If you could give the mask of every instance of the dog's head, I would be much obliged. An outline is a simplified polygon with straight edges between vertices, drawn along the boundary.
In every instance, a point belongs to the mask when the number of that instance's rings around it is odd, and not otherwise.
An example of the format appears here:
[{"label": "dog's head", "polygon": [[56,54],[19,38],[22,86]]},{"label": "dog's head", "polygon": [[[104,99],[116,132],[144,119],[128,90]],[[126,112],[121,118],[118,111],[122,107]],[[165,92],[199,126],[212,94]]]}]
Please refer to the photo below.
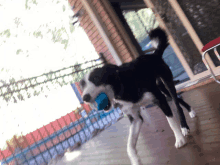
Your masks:
[{"label": "dog's head", "polygon": [[87,74],[85,76],[80,82],[80,85],[83,92],[83,96],[82,94],[83,100],[87,103],[91,103],[91,104],[95,103],[95,100],[98,95],[102,92],[104,92],[108,97],[108,104],[104,109],[104,111],[108,111],[112,109],[113,107],[113,101],[115,93],[114,86],[117,85],[116,71],[117,66],[108,64],[100,68],[96,68]]}]

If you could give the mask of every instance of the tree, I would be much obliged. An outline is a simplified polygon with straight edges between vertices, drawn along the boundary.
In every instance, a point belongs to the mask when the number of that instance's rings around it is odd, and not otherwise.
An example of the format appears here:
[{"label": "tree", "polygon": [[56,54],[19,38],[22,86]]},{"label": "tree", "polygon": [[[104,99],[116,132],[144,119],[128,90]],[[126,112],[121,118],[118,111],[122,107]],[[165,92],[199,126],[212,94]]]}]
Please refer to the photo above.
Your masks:
[{"label": "tree", "polygon": [[148,8],[144,8],[146,9],[135,10],[125,11],[123,12],[124,16],[134,35],[138,41],[138,42],[142,42],[148,35],[149,31],[157,27],[159,24],[156,20],[156,19],[152,10]]}]

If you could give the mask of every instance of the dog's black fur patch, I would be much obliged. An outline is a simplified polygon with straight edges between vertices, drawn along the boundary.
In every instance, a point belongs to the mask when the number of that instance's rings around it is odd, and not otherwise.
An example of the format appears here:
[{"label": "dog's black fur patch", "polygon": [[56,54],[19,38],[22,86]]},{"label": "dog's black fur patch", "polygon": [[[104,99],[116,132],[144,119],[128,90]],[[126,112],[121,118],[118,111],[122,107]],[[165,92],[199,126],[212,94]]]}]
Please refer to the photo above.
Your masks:
[{"label": "dog's black fur patch", "polygon": [[133,122],[134,118],[133,119],[132,115],[127,115],[130,122],[131,124]]}]

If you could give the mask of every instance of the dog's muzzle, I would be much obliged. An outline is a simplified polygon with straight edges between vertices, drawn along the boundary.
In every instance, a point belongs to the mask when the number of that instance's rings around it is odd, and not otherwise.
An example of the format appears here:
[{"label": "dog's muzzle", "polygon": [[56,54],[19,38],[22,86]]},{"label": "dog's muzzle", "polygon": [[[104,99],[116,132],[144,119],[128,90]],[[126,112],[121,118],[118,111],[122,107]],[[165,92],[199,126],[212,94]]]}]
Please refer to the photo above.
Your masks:
[{"label": "dog's muzzle", "polygon": [[85,94],[83,97],[83,101],[88,102],[92,101],[91,100],[91,95],[89,94]]}]

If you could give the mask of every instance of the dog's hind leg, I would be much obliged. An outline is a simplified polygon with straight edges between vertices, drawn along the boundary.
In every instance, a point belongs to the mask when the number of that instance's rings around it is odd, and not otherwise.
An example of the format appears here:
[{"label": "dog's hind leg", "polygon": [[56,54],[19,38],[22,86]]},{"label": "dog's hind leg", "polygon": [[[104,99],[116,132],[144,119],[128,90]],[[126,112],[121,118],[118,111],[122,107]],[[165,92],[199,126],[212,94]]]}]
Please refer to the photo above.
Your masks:
[{"label": "dog's hind leg", "polygon": [[160,77],[167,90],[168,90],[177,108],[177,114],[180,121],[181,127],[182,132],[184,136],[188,135],[189,133],[189,127],[186,121],[185,116],[183,112],[183,110],[180,105],[179,103],[179,99],[178,99],[176,91],[172,77],[172,74],[170,70],[166,70],[168,71],[163,73],[166,73],[164,74]]},{"label": "dog's hind leg", "polygon": [[127,152],[132,165],[142,165],[141,161],[138,155],[137,156],[136,145],[138,138],[142,123],[143,123],[143,121],[142,117],[141,117],[139,112],[136,113],[138,114],[132,115],[129,114],[127,115],[131,123],[128,139],[127,146]]},{"label": "dog's hind leg", "polygon": [[175,120],[172,112],[165,97],[159,90],[159,89],[154,91],[155,98],[154,103],[159,106],[162,110],[164,114],[165,114],[169,124],[174,133],[176,139],[175,146],[177,148],[179,148],[183,146],[187,143],[182,133],[181,134],[181,130],[179,126]]},{"label": "dog's hind leg", "polygon": [[190,117],[193,118],[197,115],[196,114],[192,107],[186,103],[183,99],[179,98],[178,99],[179,103],[188,110],[189,114]]},{"label": "dog's hind leg", "polygon": [[[181,98],[177,98],[180,104],[187,109],[188,112],[190,117],[193,118],[197,115],[196,114],[192,107],[182,99]],[[167,97],[172,98],[169,92],[164,85],[159,79],[157,82],[158,87],[163,94]]]}]

